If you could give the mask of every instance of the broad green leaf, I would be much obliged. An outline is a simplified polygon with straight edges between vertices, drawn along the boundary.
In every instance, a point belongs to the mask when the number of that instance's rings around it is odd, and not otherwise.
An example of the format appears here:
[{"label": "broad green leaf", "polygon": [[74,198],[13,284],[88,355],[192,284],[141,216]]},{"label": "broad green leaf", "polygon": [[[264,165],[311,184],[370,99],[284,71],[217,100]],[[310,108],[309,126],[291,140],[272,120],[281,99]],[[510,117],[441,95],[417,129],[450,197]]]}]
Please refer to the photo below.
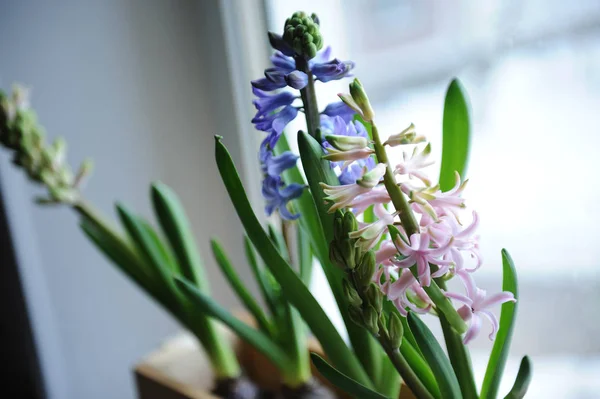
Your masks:
[{"label": "broad green leaf", "polygon": [[400,352],[410,367],[419,378],[423,385],[434,398],[441,398],[440,389],[432,370],[427,363],[424,358],[422,358],[417,346],[415,348],[406,338],[406,331],[410,329],[410,327],[404,329],[405,332],[400,349]]},{"label": "broad green leaf", "polygon": [[388,354],[382,353],[381,372],[379,377],[376,382],[376,387],[377,385],[379,393],[387,397],[394,398],[398,398],[400,393],[402,381],[398,372],[393,364],[387,355]]},{"label": "broad green leaf", "polygon": [[280,370],[287,370],[290,366],[290,360],[283,350],[271,340],[268,336],[261,332],[254,329],[238,319],[229,312],[219,305],[212,299],[204,294],[195,286],[191,283],[179,277],[176,277],[176,284],[184,295],[201,311],[221,321],[235,332],[238,336],[256,349],[274,363]]},{"label": "broad green leaf", "polygon": [[164,242],[152,225],[145,220],[140,220],[141,224],[145,229],[154,246],[158,249],[158,253],[161,259],[161,264],[165,265],[173,273],[179,273],[179,267],[177,261],[168,245]]},{"label": "broad green leaf", "polygon": [[364,366],[373,381],[380,372],[381,349],[375,340],[366,330],[352,321],[348,313],[349,305],[343,293],[342,284],[344,272],[329,261],[329,244],[333,238],[333,214],[328,212],[329,206],[325,200],[325,194],[320,186],[321,182],[332,185],[338,185],[339,181],[328,161],[322,159],[323,151],[320,144],[308,134],[301,131],[298,134],[298,144],[303,167],[311,192],[314,205],[318,211],[319,219],[321,223],[323,237],[317,254],[345,324],[352,346],[360,361]]},{"label": "broad green leaf", "polygon": [[311,358],[313,363],[321,375],[334,385],[349,394],[356,398],[365,399],[384,399],[388,398],[366,387],[333,367],[317,354],[311,352]]},{"label": "broad green leaf", "polygon": [[172,300],[169,295],[156,284],[156,277],[147,270],[139,256],[130,245],[127,240],[111,229],[86,217],[82,217],[80,224],[83,231],[92,242],[124,273],[149,295],[170,310],[173,304]]},{"label": "broad green leaf", "polygon": [[246,257],[255,277],[265,301],[271,312],[272,316],[276,317],[280,314],[281,310],[280,288],[271,282],[272,279],[274,283],[274,279],[268,270],[259,265],[255,255],[254,249],[251,242],[247,236],[244,237],[245,245],[245,249]]},{"label": "broad green leaf", "polygon": [[505,397],[505,399],[520,399],[524,397],[527,392],[532,377],[531,364],[530,360],[528,356],[524,356],[521,362],[517,376],[514,384],[511,390]]},{"label": "broad green leaf", "polygon": [[305,231],[301,229],[296,230],[297,237],[298,257],[298,261],[301,279],[307,287],[310,287],[311,278],[312,278],[313,261],[313,257],[310,242],[310,240]]},{"label": "broad green leaf", "polygon": [[291,265],[291,260],[287,245],[283,236],[282,233],[277,230],[272,224],[268,224],[268,229],[269,235],[273,243],[279,251],[283,258]]},{"label": "broad green leaf", "polygon": [[147,228],[143,220],[132,213],[122,204],[117,204],[117,210],[122,223],[138,251],[142,254],[144,261],[152,267],[152,271],[159,277],[159,283],[165,285],[174,296],[176,291],[172,279],[172,274],[170,268],[165,264],[161,249],[156,243],[154,238]]},{"label": "broad green leaf", "polygon": [[272,328],[263,311],[239,277],[222,247],[217,240],[213,239],[211,241],[211,248],[216,261],[222,272],[227,279],[232,288],[242,302],[244,306],[252,315],[258,324],[261,330],[267,335],[272,336],[273,332]]},{"label": "broad green leaf", "polygon": [[455,185],[455,172],[458,172],[464,180],[468,161],[470,142],[470,130],[471,132],[469,104],[466,93],[462,85],[458,79],[453,79],[448,88],[445,99],[443,118],[443,137],[442,156],[439,183],[442,191],[447,191]]},{"label": "broad green leaf", "polygon": [[196,244],[194,235],[184,209],[176,193],[163,183],[157,182],[152,185],[151,192],[152,201],[155,212],[162,229],[172,248],[177,258],[181,274],[189,280],[193,282],[204,292],[209,293],[209,287],[208,281],[205,275],[201,257]]},{"label": "broad green leaf", "polygon": [[409,311],[408,319],[408,323],[415,337],[420,349],[432,370],[439,387],[445,398],[462,398],[460,386],[450,363],[443,350],[427,326],[413,313]]},{"label": "broad green leaf", "polygon": [[501,253],[503,266],[503,291],[512,292],[517,302],[507,302],[502,305],[498,332],[491,352],[482,387],[481,394],[481,398],[485,399],[490,398],[496,398],[510,349],[511,342],[515,323],[518,304],[518,287],[516,270],[514,263],[507,250],[503,249]]},{"label": "broad green leaf", "polygon": [[229,152],[221,142],[220,137],[216,137],[216,159],[220,174],[238,215],[250,239],[261,256],[265,264],[282,287],[282,293],[299,312],[315,336],[321,343],[328,356],[339,369],[366,385],[370,387],[370,380],[354,355],[349,349],[319,304],[272,243],[253,211]]}]

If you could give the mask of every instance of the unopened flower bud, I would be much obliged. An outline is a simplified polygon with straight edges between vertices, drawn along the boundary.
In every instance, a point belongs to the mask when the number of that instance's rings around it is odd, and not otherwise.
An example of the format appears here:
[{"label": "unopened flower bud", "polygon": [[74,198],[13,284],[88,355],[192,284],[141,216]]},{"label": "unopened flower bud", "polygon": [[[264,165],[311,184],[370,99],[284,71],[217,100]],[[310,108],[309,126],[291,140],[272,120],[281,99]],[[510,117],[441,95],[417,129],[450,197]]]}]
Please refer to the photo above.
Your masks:
[{"label": "unopened flower bud", "polygon": [[374,307],[368,305],[363,311],[363,320],[368,330],[374,334],[378,334],[379,330],[378,322],[379,320],[379,314]]},{"label": "unopened flower bud", "polygon": [[370,250],[363,255],[355,270],[356,276],[356,282],[359,287],[367,287],[371,282],[376,269],[376,259],[374,251]]},{"label": "unopened flower bud", "polygon": [[348,211],[344,213],[343,222],[343,227],[345,235],[346,238],[349,233],[350,233],[358,229],[358,223],[355,216],[351,211]]},{"label": "unopened flower bud", "polygon": [[330,242],[329,253],[329,260],[335,265],[343,269],[347,268],[346,267],[345,260],[337,246],[335,241]]},{"label": "unopened flower bud", "polygon": [[363,118],[367,121],[372,121],[374,117],[374,113],[368,98],[364,89],[362,85],[359,80],[355,78],[353,82],[350,85],[350,93],[353,99],[356,104],[360,108]]},{"label": "unopened flower bud", "polygon": [[361,306],[363,302],[360,296],[357,291],[353,288],[351,284],[348,280],[344,279],[342,285],[343,283],[343,287],[344,295],[348,301],[348,303],[352,306],[357,308]]},{"label": "unopened flower bud", "polygon": [[327,135],[326,139],[328,143],[338,150],[343,151],[348,151],[362,149],[368,146],[368,141],[365,137],[359,136],[332,135]]},{"label": "unopened flower bud", "polygon": [[399,145],[416,144],[427,141],[425,136],[418,136],[416,133],[414,124],[411,123],[411,125],[400,133],[391,136],[382,144],[392,147],[398,146]]},{"label": "unopened flower bud", "polygon": [[356,266],[356,260],[354,256],[354,247],[352,242],[348,239],[344,239],[338,243],[340,251],[344,259],[345,266],[350,269],[354,269]]},{"label": "unopened flower bud", "polygon": [[339,241],[340,240],[347,238],[347,233],[344,232],[343,223],[343,213],[340,209],[335,212],[334,219],[334,239]]},{"label": "unopened flower bud", "polygon": [[403,326],[399,317],[395,312],[391,312],[389,319],[388,328],[388,333],[391,345],[393,349],[398,349],[401,345],[403,334],[404,333]]},{"label": "unopened flower bud", "polygon": [[361,178],[356,181],[356,184],[366,188],[373,188],[378,185],[381,179],[384,175],[386,171],[386,165],[381,163],[380,163],[368,172],[364,174]]},{"label": "unopened flower bud", "polygon": [[363,313],[361,309],[353,306],[349,306],[348,309],[348,314],[351,320],[356,324],[362,327],[364,325],[363,318]]},{"label": "unopened flower bud", "polygon": [[383,295],[381,291],[376,284],[371,282],[367,288],[365,292],[365,296],[368,302],[377,312],[379,314],[381,313],[383,304]]},{"label": "unopened flower bud", "polygon": [[319,50],[323,47],[323,41],[320,33],[318,17],[314,13],[310,16],[303,12],[295,12],[292,16],[286,20],[284,27],[283,41],[292,49],[296,55],[309,59],[314,58]]}]

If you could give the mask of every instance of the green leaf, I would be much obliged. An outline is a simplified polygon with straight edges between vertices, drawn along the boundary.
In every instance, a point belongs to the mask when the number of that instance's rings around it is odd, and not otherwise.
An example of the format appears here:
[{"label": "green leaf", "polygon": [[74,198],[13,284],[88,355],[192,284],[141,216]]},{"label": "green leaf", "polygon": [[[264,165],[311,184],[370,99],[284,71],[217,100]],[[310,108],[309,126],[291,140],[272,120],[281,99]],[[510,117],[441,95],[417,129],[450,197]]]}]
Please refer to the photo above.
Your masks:
[{"label": "green leaf", "polygon": [[229,312],[219,305],[212,299],[201,292],[196,286],[180,277],[176,277],[176,284],[184,295],[201,311],[221,321],[235,332],[238,336],[256,349],[274,363],[280,370],[287,370],[289,367],[290,360],[286,354],[265,334],[252,328],[238,319]]},{"label": "green leaf", "polygon": [[305,231],[301,229],[297,229],[296,233],[297,235],[298,257],[298,261],[300,272],[300,276],[302,280],[307,287],[310,287],[311,278],[312,278],[313,261],[313,257],[311,248],[310,243],[310,239]]},{"label": "green leaf", "polygon": [[333,238],[333,214],[328,212],[329,206],[325,200],[325,195],[319,184],[323,182],[330,185],[338,185],[339,182],[328,161],[322,159],[323,151],[321,145],[307,133],[300,131],[298,135],[298,144],[303,167],[312,195],[312,199],[317,210],[322,233],[316,233],[323,236],[316,250],[316,254],[321,264],[345,324],[352,346],[358,357],[372,379],[379,375],[380,369],[381,349],[375,340],[366,330],[352,321],[348,312],[349,304],[343,292],[342,283],[344,276],[344,272],[329,261],[329,244]]},{"label": "green leaf", "polygon": [[524,397],[527,391],[532,378],[531,364],[530,360],[528,356],[524,356],[521,362],[517,376],[514,384],[511,390],[505,397],[505,399],[520,399]]},{"label": "green leaf", "polygon": [[244,238],[246,257],[261,291],[263,297],[273,316],[278,316],[281,312],[282,302],[280,298],[280,288],[268,270],[259,265],[255,255],[254,249],[251,242],[246,235]]},{"label": "green leaf", "polygon": [[194,282],[202,291],[208,293],[209,289],[208,281],[205,275],[201,257],[196,244],[194,235],[184,209],[176,193],[163,183],[157,182],[152,185],[151,192],[152,201],[155,212],[162,229],[172,248],[178,261],[179,268],[179,272],[190,281]]},{"label": "green leaf", "polygon": [[269,235],[273,243],[279,251],[281,255],[286,261],[291,264],[291,260],[287,245],[283,236],[272,224],[268,224],[268,229]]},{"label": "green leaf", "polygon": [[161,248],[157,244],[152,234],[148,231],[146,223],[140,218],[134,215],[122,204],[117,204],[117,210],[122,223],[139,252],[141,253],[145,262],[152,267],[152,272],[159,277],[159,283],[167,287],[174,296],[176,292],[172,279],[172,273],[163,256]]},{"label": "green leaf", "polygon": [[370,385],[370,380],[354,355],[349,349],[319,304],[272,243],[253,211],[238,174],[228,151],[217,136],[216,141],[216,159],[220,174],[238,215],[250,239],[261,256],[265,264],[282,287],[282,293],[299,312],[315,336],[321,343],[328,356],[339,369],[366,385]]},{"label": "green leaf", "polygon": [[349,377],[333,367],[317,354],[311,352],[311,358],[313,363],[321,375],[334,385],[349,394],[357,398],[364,399],[384,399],[388,398],[366,387],[360,383]]},{"label": "green leaf", "polygon": [[216,239],[211,239],[211,248],[216,261],[222,272],[237,295],[245,307],[253,316],[262,331],[267,335],[272,336],[273,330],[263,311],[239,277],[222,247]]},{"label": "green leaf", "polygon": [[413,313],[409,311],[408,318],[408,323],[424,356],[432,370],[441,391],[445,398],[462,398],[460,386],[450,363],[443,350],[427,326]]},{"label": "green leaf", "polygon": [[173,303],[168,293],[159,289],[160,287],[156,285],[156,277],[150,271],[146,269],[141,259],[126,239],[113,230],[86,217],[82,217],[80,224],[83,231],[87,236],[96,246],[103,253],[124,273],[141,288],[156,300],[168,309],[171,309]]},{"label": "green leaf", "polygon": [[400,393],[402,381],[398,372],[393,364],[389,358],[386,354],[382,354],[382,362],[381,360],[382,369],[379,377],[376,382],[376,386],[378,387],[378,391],[383,395],[387,397],[394,398],[398,398]]},{"label": "green leaf", "polygon": [[447,191],[455,185],[455,170],[464,180],[468,161],[470,142],[470,134],[471,128],[470,123],[468,98],[462,85],[458,79],[453,79],[447,90],[444,107],[443,120],[443,137],[442,156],[439,183],[442,191]]},{"label": "green leaf", "polygon": [[514,263],[507,250],[503,249],[501,253],[503,266],[503,283],[502,290],[512,292],[517,302],[507,302],[502,305],[498,332],[491,352],[482,387],[481,394],[481,398],[496,398],[510,349],[511,342],[515,323],[518,304],[518,287],[516,270]]},{"label": "green leaf", "polygon": [[163,266],[157,267],[154,263],[140,256],[142,252],[146,253],[150,252],[155,255],[145,255],[156,257],[155,262],[160,262],[160,249],[156,248],[156,243],[142,221],[134,217],[124,208],[120,209],[121,217],[129,228],[130,234],[136,236],[138,245],[144,250],[136,249],[98,217],[94,212],[86,208],[79,209],[82,216],[82,228],[91,240],[122,270],[153,298],[165,307],[168,311],[197,337],[205,349],[211,362],[212,367],[216,375],[223,378],[236,378],[240,372],[239,364],[229,343],[218,338],[214,325],[203,313],[189,307],[189,303],[181,300],[170,277],[169,270]]},{"label": "green leaf", "polygon": [[165,265],[173,273],[179,273],[179,267],[175,258],[171,250],[168,245],[164,242],[155,229],[145,220],[140,220],[141,224],[145,229],[154,246],[158,249],[158,253],[161,259],[161,264]]},{"label": "green leaf", "polygon": [[408,327],[404,330],[405,332],[400,349],[400,352],[410,367],[418,377],[429,393],[435,398],[441,398],[440,389],[432,370],[424,359],[419,351],[418,346],[414,347],[406,338],[406,331],[411,329]]}]

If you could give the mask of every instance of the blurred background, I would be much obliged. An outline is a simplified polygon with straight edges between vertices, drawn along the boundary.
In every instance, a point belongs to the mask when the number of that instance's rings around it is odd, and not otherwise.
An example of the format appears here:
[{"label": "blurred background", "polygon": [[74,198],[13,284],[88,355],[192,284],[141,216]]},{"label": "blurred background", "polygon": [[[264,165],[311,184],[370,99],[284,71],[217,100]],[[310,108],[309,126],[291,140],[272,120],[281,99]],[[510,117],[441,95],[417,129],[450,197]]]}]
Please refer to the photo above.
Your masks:
[{"label": "blurred background", "polygon": [[[440,153],[443,98],[451,77],[461,78],[472,103],[473,139],[466,199],[481,216],[481,245],[485,263],[478,273],[480,285],[497,292],[501,284],[501,247],[510,250],[520,274],[520,313],[505,381],[511,385],[521,355],[533,356],[534,377],[528,398],[594,398],[600,388],[600,245],[599,188],[595,174],[600,168],[600,116],[600,2],[591,0],[423,1],[397,0],[233,0],[59,1],[45,2],[0,0],[0,86],[5,90],[16,80],[33,88],[33,104],[51,137],[64,135],[70,145],[69,161],[74,164],[91,155],[97,166],[84,194],[103,211],[112,213],[114,201],[121,200],[149,216],[148,183],[162,179],[179,193],[191,218],[201,249],[208,255],[207,238],[218,235],[236,262],[241,260],[241,231],[213,164],[213,133],[222,134],[240,168],[258,214],[262,214],[256,149],[261,137],[248,122],[253,114],[249,81],[260,76],[268,61],[269,49],[264,30],[280,31],[287,16],[298,9],[319,13],[326,44],[332,45],[336,57],[356,61],[355,71],[370,94],[381,130],[387,135],[399,132],[411,122],[432,141],[435,156]],[[39,191],[12,167],[5,151],[0,156],[2,267],[0,271],[1,357],[14,365],[4,386],[27,387],[24,398],[135,398],[132,366],[179,327],[102,257],[82,236],[73,214],[67,209],[39,208],[31,200]],[[237,306],[209,256],[205,260],[217,300],[229,307]],[[482,370],[491,347],[485,333],[472,346],[475,368]],[[323,86],[321,105],[331,101],[346,84]],[[325,305],[330,298],[321,289],[327,282],[317,273],[312,286]]]}]

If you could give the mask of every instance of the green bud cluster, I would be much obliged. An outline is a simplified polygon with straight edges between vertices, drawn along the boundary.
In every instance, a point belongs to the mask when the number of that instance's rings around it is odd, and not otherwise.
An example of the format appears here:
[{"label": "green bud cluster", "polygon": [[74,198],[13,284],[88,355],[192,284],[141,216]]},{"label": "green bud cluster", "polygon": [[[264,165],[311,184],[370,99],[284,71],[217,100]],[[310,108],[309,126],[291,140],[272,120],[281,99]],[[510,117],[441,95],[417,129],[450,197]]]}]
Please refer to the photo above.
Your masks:
[{"label": "green bud cluster", "polygon": [[349,306],[348,312],[351,319],[357,324],[366,328],[373,334],[385,340],[386,344],[393,349],[399,348],[402,339],[403,331],[402,325],[398,315],[394,311],[387,316],[383,311],[383,304],[384,298],[383,294],[373,279],[376,269],[376,257],[373,250],[363,251],[356,243],[356,239],[351,239],[350,234],[358,229],[358,223],[353,213],[337,210],[334,216],[334,238],[330,244],[330,260],[346,272],[346,278],[343,282],[343,291]]},{"label": "green bud cluster", "polygon": [[91,172],[92,166],[91,161],[87,160],[83,162],[77,174],[73,174],[69,165],[65,163],[67,146],[63,138],[58,138],[49,146],[45,141],[45,132],[37,120],[36,113],[28,106],[27,91],[19,86],[15,86],[12,95],[8,96],[0,91],[0,144],[14,151],[13,163],[23,168],[32,180],[45,185],[48,189],[48,198],[39,199],[41,203],[60,203],[75,204],[79,199],[79,191],[78,187],[82,179]]},{"label": "green bud cluster", "polygon": [[286,20],[284,27],[283,39],[294,51],[297,55],[309,59],[314,58],[319,50],[323,47],[323,42],[319,26],[319,19],[314,13],[309,16],[303,12],[295,12],[291,17]]}]

